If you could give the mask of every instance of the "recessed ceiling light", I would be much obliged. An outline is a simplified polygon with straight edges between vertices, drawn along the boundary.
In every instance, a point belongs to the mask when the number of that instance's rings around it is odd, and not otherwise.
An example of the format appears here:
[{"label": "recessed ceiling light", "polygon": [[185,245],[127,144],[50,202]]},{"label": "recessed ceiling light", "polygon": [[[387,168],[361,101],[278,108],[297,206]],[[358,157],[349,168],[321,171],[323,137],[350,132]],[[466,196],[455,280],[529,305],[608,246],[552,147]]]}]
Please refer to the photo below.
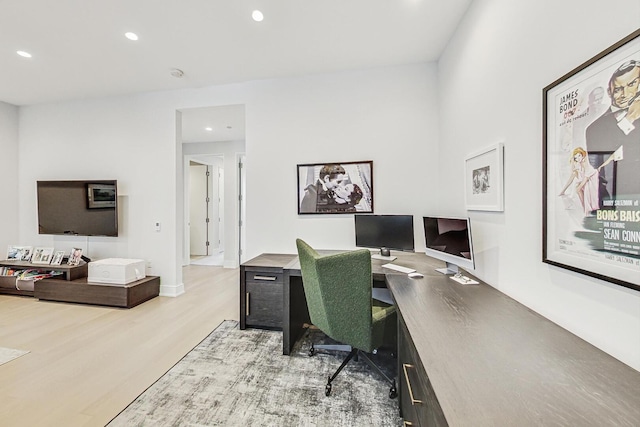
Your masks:
[{"label": "recessed ceiling light", "polygon": [[252,17],[254,21],[259,22],[263,21],[264,17],[262,12],[258,10],[254,10],[252,13]]},{"label": "recessed ceiling light", "polygon": [[211,131],[214,130],[210,127],[206,127],[205,130],[207,131]]},{"label": "recessed ceiling light", "polygon": [[137,41],[139,37],[138,36],[138,35],[132,32],[127,32],[126,34],[125,32],[125,37],[133,41]]},{"label": "recessed ceiling light", "polygon": [[20,51],[16,51],[17,54],[23,57],[27,58],[31,58],[32,56],[31,54],[25,51],[24,51],[18,50]]}]

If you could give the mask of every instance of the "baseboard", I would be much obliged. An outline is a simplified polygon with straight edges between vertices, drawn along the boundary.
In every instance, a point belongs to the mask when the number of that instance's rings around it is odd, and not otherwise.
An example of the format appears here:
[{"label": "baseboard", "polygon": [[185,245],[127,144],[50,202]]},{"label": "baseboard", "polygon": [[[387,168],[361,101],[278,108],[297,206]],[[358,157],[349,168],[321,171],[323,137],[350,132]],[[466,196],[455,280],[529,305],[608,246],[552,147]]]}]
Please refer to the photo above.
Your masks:
[{"label": "baseboard", "polygon": [[223,264],[223,268],[229,268],[233,269],[234,268],[238,268],[237,262],[235,261],[227,261],[225,260]]},{"label": "baseboard", "polygon": [[160,291],[159,295],[161,296],[172,297],[176,297],[181,295],[185,293],[184,285],[185,284],[181,283],[180,284],[171,286],[167,285],[162,285],[162,283],[160,287]]}]

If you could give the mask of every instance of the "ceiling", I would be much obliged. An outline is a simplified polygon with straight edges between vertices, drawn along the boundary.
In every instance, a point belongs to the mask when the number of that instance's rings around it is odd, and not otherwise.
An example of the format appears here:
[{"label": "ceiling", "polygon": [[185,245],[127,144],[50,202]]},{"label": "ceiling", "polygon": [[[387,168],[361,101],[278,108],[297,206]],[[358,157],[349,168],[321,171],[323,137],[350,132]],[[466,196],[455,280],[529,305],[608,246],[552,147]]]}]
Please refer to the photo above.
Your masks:
[{"label": "ceiling", "polygon": [[[158,0],[0,0],[0,101],[20,106],[154,91],[193,88],[263,79],[290,77],[365,68],[427,62],[437,60],[472,0],[186,0],[180,1]],[[265,20],[256,23],[250,15],[255,8],[263,12]],[[140,36],[138,41],[128,40],[123,34],[130,31]],[[185,74],[180,79],[171,75],[174,69],[181,69]],[[33,57],[27,58],[16,55],[17,50],[29,52]]]},{"label": "ceiling", "polygon": [[182,118],[182,142],[187,143],[222,142],[229,141],[241,141],[245,140],[245,116],[244,105],[230,105],[225,106],[185,109],[181,110]]}]

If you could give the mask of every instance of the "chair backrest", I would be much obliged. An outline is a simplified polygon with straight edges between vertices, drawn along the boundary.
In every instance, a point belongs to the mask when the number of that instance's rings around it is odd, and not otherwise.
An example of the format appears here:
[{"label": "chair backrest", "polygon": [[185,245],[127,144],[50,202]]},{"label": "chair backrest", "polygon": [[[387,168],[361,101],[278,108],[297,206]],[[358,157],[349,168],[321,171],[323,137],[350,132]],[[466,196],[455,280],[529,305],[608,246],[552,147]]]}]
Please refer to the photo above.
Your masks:
[{"label": "chair backrest", "polygon": [[372,283],[371,256],[369,250],[364,249],[329,255],[321,255],[300,238],[296,242],[300,263],[304,289],[310,316],[311,322],[331,338],[340,342],[365,351],[370,351],[372,340]]}]

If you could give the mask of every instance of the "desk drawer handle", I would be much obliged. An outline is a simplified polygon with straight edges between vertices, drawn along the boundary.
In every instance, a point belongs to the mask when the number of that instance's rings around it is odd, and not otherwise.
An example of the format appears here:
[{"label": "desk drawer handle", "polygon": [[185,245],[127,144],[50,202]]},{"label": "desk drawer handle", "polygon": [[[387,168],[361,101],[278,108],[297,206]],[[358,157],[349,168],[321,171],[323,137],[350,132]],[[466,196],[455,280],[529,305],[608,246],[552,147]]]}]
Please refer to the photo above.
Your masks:
[{"label": "desk drawer handle", "polygon": [[268,276],[256,275],[255,277],[254,275],[254,280],[275,281],[278,278],[274,276]]},{"label": "desk drawer handle", "polygon": [[404,374],[407,384],[411,402],[412,405],[418,404],[422,404],[423,403],[421,400],[415,399],[413,393],[412,389],[408,375],[407,368],[415,368],[415,366],[410,364],[403,364],[403,368]]},{"label": "desk drawer handle", "polygon": [[245,306],[246,310],[245,311],[245,315],[248,316],[250,315],[250,310],[249,306],[250,302],[250,294],[248,291],[246,294],[246,302]]}]

